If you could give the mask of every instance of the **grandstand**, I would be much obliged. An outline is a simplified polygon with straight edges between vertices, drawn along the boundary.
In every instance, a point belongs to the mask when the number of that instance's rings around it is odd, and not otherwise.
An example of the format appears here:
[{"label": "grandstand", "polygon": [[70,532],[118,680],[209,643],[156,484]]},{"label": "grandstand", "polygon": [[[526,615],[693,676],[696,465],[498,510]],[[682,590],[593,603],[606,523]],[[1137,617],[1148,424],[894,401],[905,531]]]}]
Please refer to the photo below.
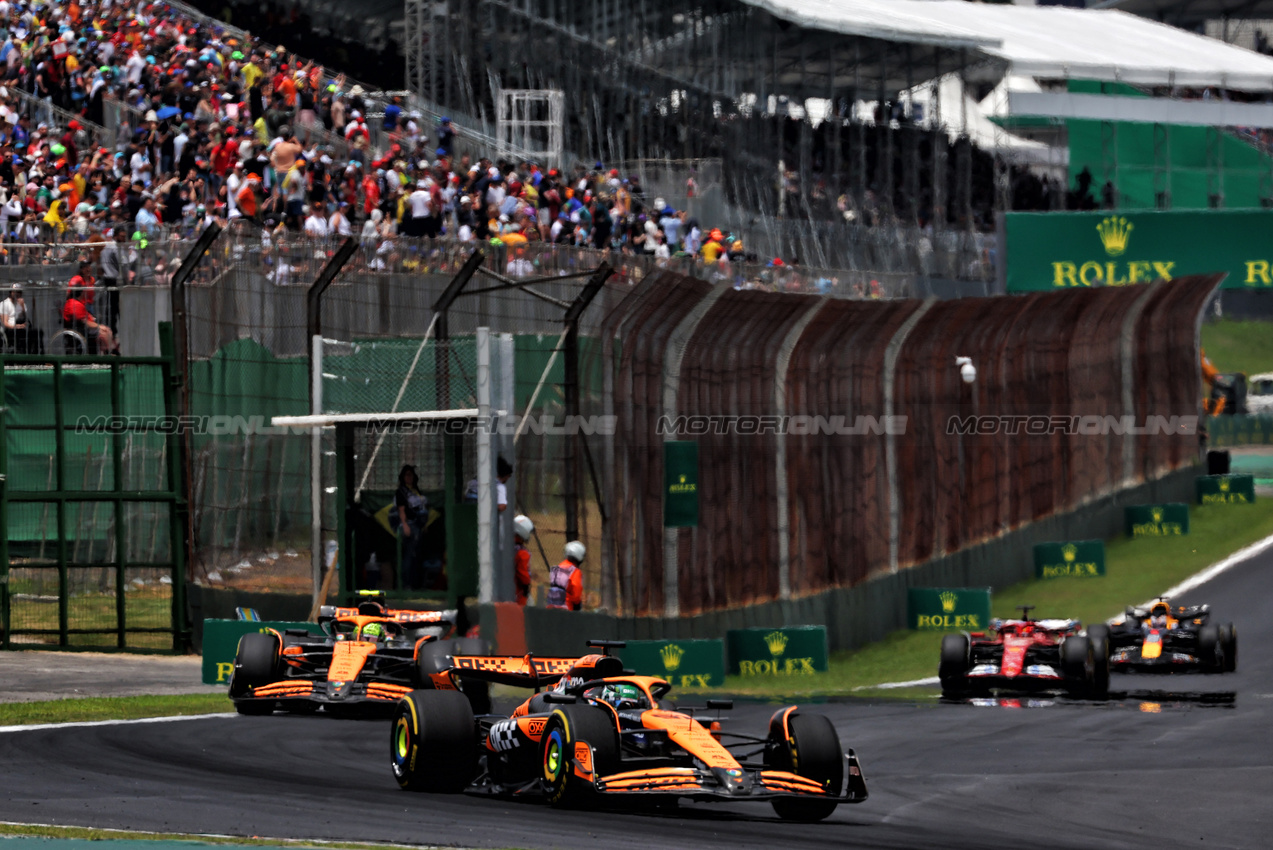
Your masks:
[{"label": "grandstand", "polygon": [[[845,246],[882,240],[900,246],[899,255],[918,256],[934,233],[990,233],[1000,210],[1181,208],[1261,206],[1273,192],[1273,163],[1262,145],[1272,108],[1259,102],[1273,92],[1273,59],[1146,19],[1152,17],[1194,26],[1238,12],[1257,14],[1259,3],[1171,3],[1160,0],[1088,0],[1089,9],[977,4],[953,0],[862,0],[833,4],[795,0],[594,0],[590,2],[479,0],[408,1],[402,20],[395,9],[302,1],[290,15],[267,3],[208,3],[208,11],[227,10],[235,23],[339,66],[353,37],[386,47],[355,70],[388,90],[407,85],[422,108],[454,117],[461,128],[500,147],[500,94],[508,90],[559,93],[564,98],[559,165],[602,163],[638,174],[658,163],[663,182],[647,187],[664,197],[683,193],[690,180],[709,191],[696,205],[758,252],[828,266],[861,267],[862,255]],[[942,272],[959,277],[964,262]],[[704,170],[720,177],[703,187]]]}]

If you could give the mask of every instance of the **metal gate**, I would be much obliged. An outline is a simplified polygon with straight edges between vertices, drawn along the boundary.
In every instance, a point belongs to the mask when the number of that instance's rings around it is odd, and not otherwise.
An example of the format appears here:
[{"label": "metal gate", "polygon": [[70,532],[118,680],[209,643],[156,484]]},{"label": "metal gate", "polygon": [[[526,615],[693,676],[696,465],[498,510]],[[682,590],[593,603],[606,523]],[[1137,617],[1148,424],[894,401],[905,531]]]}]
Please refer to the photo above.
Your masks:
[{"label": "metal gate", "polygon": [[5,404],[0,420],[0,642],[4,649],[65,648],[182,651],[189,640],[183,584],[187,515],[184,491],[185,460],[182,433],[191,423],[178,416],[171,324],[160,324],[160,357],[0,354],[0,396]]}]

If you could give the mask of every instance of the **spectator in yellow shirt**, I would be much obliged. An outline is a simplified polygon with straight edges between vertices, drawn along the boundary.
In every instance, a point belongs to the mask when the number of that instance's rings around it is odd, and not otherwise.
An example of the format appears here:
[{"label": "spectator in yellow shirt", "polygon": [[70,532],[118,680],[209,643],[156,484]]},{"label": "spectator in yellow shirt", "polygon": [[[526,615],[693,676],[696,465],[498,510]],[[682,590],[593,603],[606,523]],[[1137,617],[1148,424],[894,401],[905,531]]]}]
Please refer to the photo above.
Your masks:
[{"label": "spectator in yellow shirt", "polygon": [[723,238],[722,230],[714,229],[710,233],[708,241],[702,247],[700,252],[705,262],[709,264],[714,264],[725,250],[722,244]]}]

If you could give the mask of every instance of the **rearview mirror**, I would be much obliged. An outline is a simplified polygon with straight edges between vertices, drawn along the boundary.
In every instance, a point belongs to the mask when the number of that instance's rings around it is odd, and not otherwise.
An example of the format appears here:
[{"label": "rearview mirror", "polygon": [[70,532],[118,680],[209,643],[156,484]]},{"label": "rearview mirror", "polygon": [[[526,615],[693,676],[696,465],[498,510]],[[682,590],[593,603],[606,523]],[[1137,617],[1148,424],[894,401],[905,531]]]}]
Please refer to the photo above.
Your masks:
[{"label": "rearview mirror", "polygon": [[577,696],[557,692],[549,691],[544,694],[544,701],[550,704],[575,704],[578,700]]}]

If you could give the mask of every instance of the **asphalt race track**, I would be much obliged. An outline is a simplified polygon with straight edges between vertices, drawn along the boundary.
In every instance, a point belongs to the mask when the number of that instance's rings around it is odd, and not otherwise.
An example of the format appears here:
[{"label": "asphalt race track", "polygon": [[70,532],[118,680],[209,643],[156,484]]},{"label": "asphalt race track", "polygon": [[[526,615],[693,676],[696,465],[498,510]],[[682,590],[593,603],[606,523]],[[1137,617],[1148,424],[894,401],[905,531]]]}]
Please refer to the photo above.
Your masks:
[{"label": "asphalt race track", "polygon": [[[1210,602],[1220,621],[1231,619],[1239,626],[1239,673],[1224,676],[1154,677],[1114,676],[1115,698],[1104,704],[1048,698],[990,705],[849,701],[820,705],[861,758],[872,797],[861,805],[842,807],[824,824],[803,825],[780,822],[767,804],[683,804],[673,813],[555,811],[536,803],[412,794],[398,790],[388,767],[388,721],[342,721],[320,717],[214,718],[152,724],[51,729],[0,734],[0,820],[167,831],[490,847],[797,848],[978,848],[1017,845],[1044,848],[1259,848],[1273,844],[1273,555],[1268,552],[1231,570],[1178,602]],[[761,733],[774,706],[742,705],[734,711],[734,727]]]}]

